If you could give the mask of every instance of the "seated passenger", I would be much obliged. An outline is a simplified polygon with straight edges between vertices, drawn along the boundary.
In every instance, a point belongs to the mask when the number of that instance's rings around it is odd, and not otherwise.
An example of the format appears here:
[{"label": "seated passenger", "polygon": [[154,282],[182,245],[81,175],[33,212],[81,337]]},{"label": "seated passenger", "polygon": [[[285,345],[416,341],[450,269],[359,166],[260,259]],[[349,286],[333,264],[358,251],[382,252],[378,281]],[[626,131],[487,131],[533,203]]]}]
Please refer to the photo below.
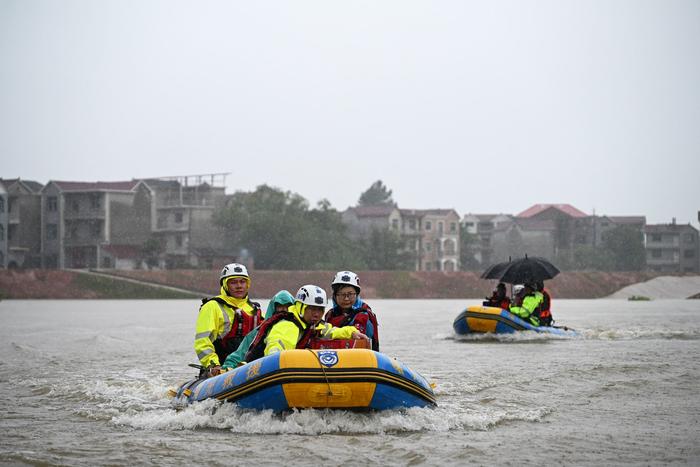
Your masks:
[{"label": "seated passenger", "polygon": [[321,288],[315,285],[306,285],[301,287],[297,293],[294,304],[289,307],[287,313],[279,313],[266,320],[260,327],[257,334],[246,355],[245,361],[250,362],[254,360],[283,350],[308,348],[313,337],[317,337],[329,339],[363,339],[369,341],[368,337],[352,326],[337,328],[321,321],[327,301],[326,292]]},{"label": "seated passenger", "polygon": [[[231,369],[246,363],[244,359],[254,339],[257,335],[260,325],[247,334],[237,349],[233,353],[229,354],[221,368],[225,370]],[[278,313],[286,313],[289,306],[294,303],[294,297],[287,290],[283,290],[275,294],[268,304],[264,318],[267,319]]]},{"label": "seated passenger", "polygon": [[507,295],[506,284],[501,281],[493,292],[491,297],[487,298],[483,303],[484,306],[496,307],[508,310],[510,306],[510,301]]},{"label": "seated passenger", "polygon": [[534,294],[534,286],[529,283],[524,285],[516,285],[512,288],[515,295],[515,300],[509,311],[524,320],[535,326],[541,325],[536,314],[536,310],[540,303],[540,299]]},{"label": "seated passenger", "polygon": [[352,326],[371,339],[372,350],[379,351],[378,325],[376,317],[370,307],[360,296],[360,290],[359,277],[351,271],[340,271],[335,276],[331,285],[333,292],[333,307],[327,311],[324,320],[335,327]]},{"label": "seated passenger", "polygon": [[543,281],[538,281],[535,283],[536,291],[542,295],[542,299],[541,303],[539,307],[539,319],[542,326],[552,326],[554,321],[551,312],[551,295],[544,287]]}]

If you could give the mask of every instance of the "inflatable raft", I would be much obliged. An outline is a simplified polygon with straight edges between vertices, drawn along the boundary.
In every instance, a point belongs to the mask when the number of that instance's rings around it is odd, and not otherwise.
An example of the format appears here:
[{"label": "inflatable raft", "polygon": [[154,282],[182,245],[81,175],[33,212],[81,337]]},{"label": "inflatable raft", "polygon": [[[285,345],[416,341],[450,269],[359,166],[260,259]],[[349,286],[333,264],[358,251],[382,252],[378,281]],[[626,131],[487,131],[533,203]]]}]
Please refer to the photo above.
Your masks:
[{"label": "inflatable raft", "polygon": [[572,336],[579,335],[576,331],[567,327],[543,326],[535,326],[504,309],[495,307],[481,306],[470,306],[459,314],[453,322],[453,327],[456,333],[460,335],[464,335],[478,333],[513,333],[519,331],[533,331],[541,333],[547,333],[559,335]]},{"label": "inflatable raft", "polygon": [[436,405],[434,392],[424,377],[410,369],[400,362],[381,353],[366,349],[307,350],[289,350],[267,356],[214,377],[189,381],[173,392],[175,407],[182,407],[193,402],[212,398],[235,403],[244,408],[282,412],[294,408],[317,408],[382,410],[406,407],[423,407]]}]

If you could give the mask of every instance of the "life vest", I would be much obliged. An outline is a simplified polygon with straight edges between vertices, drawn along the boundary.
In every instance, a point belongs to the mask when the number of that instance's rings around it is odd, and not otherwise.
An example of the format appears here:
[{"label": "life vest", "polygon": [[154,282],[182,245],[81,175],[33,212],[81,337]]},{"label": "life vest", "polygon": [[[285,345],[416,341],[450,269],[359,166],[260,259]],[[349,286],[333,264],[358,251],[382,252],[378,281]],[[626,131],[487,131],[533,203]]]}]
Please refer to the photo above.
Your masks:
[{"label": "life vest", "polygon": [[256,336],[252,342],[245,356],[244,361],[248,363],[264,356],[264,352],[266,345],[265,339],[274,325],[283,320],[290,321],[296,325],[300,333],[300,337],[295,348],[300,349],[309,348],[310,342],[315,333],[314,325],[303,328],[299,322],[294,317],[291,313],[277,313],[265,320],[260,325]]},{"label": "life vest", "polygon": [[337,307],[332,308],[325,314],[324,321],[336,327],[352,326],[356,327],[359,331],[366,334],[367,329],[366,320],[372,324],[373,332],[371,337],[372,343],[372,350],[379,351],[378,324],[376,316],[368,305],[364,301],[359,309],[351,309],[347,314]]},{"label": "life vest", "polygon": [[551,296],[547,290],[545,288],[540,292],[543,294],[543,298],[542,302],[539,307],[539,311],[538,315],[540,322],[542,326],[551,326],[553,322],[553,319],[550,308],[551,302]]},{"label": "life vest", "polygon": [[[234,318],[229,331],[224,335],[216,339],[213,343],[220,362],[224,362],[228,355],[236,350],[245,336],[259,325],[263,321],[261,308],[259,303],[248,300],[248,302],[253,308],[253,314],[251,315],[239,309],[234,309]],[[213,300],[217,302],[221,307],[226,319],[229,318],[223,307],[225,306],[231,308],[231,305],[220,297],[202,299],[202,306],[208,302]]]}]

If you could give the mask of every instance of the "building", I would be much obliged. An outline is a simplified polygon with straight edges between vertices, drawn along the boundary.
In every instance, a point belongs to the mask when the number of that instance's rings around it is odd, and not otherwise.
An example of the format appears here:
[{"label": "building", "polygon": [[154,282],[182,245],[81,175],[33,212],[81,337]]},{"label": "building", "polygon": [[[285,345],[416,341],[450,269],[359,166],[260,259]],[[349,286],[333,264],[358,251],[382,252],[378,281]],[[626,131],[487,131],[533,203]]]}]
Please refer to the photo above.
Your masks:
[{"label": "building", "polygon": [[42,216],[41,241],[42,262],[44,267],[53,268],[111,268],[115,266],[113,255],[108,251],[103,251],[104,247],[112,245],[142,246],[150,236],[152,191],[142,182],[134,180],[120,182],[88,182],[50,181],[41,191],[41,210]]},{"label": "building", "polygon": [[18,179],[0,179],[0,267],[7,268],[29,268],[40,267],[41,261],[41,198],[40,193],[42,186],[39,182]]},{"label": "building", "polygon": [[475,244],[471,246],[472,255],[475,262],[481,265],[488,265],[494,263],[494,249],[492,243],[492,237],[495,230],[513,222],[513,216],[506,214],[478,214],[468,213],[462,219],[462,224],[466,232],[476,237]]},{"label": "building", "polygon": [[523,257],[526,255],[542,257],[554,261],[556,256],[557,248],[557,226],[555,220],[549,219],[519,218],[515,217],[509,222],[500,223],[493,231],[491,235],[491,243],[492,253],[490,262],[484,263],[484,266],[495,263]]},{"label": "building", "polygon": [[142,180],[153,194],[153,202],[151,206],[151,230],[154,235],[163,245],[163,266],[169,268],[211,268],[214,264],[227,263],[235,255],[225,247],[223,229],[213,226],[214,213],[225,205],[226,200],[225,189],[225,180],[227,173],[156,178]]},{"label": "building", "polygon": [[647,225],[644,230],[647,268],[653,271],[674,273],[700,273],[700,246],[698,230],[689,224],[683,225],[676,224],[675,219],[669,224],[661,224]]},{"label": "building", "polygon": [[436,209],[420,210],[400,209],[392,205],[381,205],[379,206],[360,206],[348,208],[341,215],[342,220],[348,227],[348,234],[352,239],[365,238],[374,229],[384,229],[395,232],[403,240],[404,250],[411,253],[414,259],[414,269],[420,271],[459,271],[459,215],[453,209]]}]

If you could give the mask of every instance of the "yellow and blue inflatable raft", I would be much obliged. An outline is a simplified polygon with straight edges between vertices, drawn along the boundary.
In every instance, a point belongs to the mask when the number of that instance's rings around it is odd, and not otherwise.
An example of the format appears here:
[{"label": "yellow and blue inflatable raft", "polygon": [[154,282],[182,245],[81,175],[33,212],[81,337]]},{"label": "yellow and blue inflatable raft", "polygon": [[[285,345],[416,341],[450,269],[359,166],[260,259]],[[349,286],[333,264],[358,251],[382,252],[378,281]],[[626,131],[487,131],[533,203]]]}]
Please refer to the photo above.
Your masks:
[{"label": "yellow and blue inflatable raft", "polygon": [[557,335],[570,336],[575,336],[579,334],[574,330],[566,327],[544,326],[535,326],[504,309],[495,307],[481,306],[470,306],[459,314],[453,322],[453,328],[457,334],[464,335],[478,333],[513,333],[519,331],[533,331],[541,333],[549,333]]},{"label": "yellow and blue inflatable raft", "polygon": [[408,407],[436,406],[435,394],[426,379],[402,363],[381,353],[366,349],[307,350],[289,350],[267,356],[214,377],[189,381],[181,386],[174,394],[174,407],[181,407],[193,402],[212,398],[235,403],[243,408],[262,410],[269,409],[280,412],[295,408],[321,408],[365,410],[381,410]]}]

